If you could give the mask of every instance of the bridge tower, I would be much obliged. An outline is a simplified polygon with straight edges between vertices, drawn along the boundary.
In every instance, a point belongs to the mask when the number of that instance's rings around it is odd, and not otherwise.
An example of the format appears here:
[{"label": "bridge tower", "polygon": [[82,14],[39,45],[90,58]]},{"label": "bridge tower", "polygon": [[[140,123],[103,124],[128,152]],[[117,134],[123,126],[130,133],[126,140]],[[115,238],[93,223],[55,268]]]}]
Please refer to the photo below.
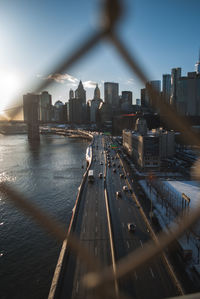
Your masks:
[{"label": "bridge tower", "polygon": [[23,96],[23,106],[24,116],[24,120],[27,124],[28,128],[28,139],[31,140],[38,140],[40,139],[39,126],[39,95],[29,93]]}]

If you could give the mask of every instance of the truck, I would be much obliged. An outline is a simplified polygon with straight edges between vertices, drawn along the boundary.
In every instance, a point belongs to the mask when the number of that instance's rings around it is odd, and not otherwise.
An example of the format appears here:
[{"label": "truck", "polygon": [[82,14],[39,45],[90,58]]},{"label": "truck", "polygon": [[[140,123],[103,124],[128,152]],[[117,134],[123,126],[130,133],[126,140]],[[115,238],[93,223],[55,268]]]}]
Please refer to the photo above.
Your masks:
[{"label": "truck", "polygon": [[90,182],[94,182],[94,171],[93,170],[89,170],[88,173],[88,181]]}]

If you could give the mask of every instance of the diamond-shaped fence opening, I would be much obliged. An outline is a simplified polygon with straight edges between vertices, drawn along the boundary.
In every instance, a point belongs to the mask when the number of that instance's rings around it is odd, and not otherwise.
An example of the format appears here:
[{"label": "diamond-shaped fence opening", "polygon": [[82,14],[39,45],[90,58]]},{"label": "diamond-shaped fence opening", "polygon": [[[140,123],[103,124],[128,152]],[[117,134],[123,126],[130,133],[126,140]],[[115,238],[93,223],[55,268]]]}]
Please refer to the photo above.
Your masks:
[{"label": "diamond-shaped fence opening", "polygon": [[[17,207],[21,209],[33,217],[37,222],[60,242],[67,241],[67,246],[72,250],[81,263],[86,264],[89,272],[84,276],[83,281],[85,288],[96,289],[96,293],[98,297],[107,296],[107,298],[125,298],[124,294],[120,294],[117,285],[113,288],[113,284],[119,279],[136,269],[137,269],[161,253],[165,256],[163,252],[173,241],[177,239],[199,219],[200,213],[200,208],[190,213],[183,216],[179,221],[177,226],[173,228],[170,234],[162,233],[158,235],[153,235],[153,240],[145,244],[143,248],[137,250],[120,260],[113,266],[103,268],[99,260],[88,252],[73,234],[66,235],[65,229],[58,223],[32,204],[21,194],[4,183],[0,183],[0,191],[15,203]],[[123,11],[123,1],[115,0],[108,0],[104,2],[104,11],[103,15],[104,25],[98,32],[89,35],[79,47],[70,57],[63,60],[51,73],[61,73],[76,63],[93,49],[101,41],[105,39],[110,41],[124,62],[144,85],[149,81],[146,75],[138,63],[136,57],[131,54],[121,40],[115,27]],[[182,133],[181,136],[186,144],[194,144],[199,146],[200,142],[198,137],[192,130],[187,120],[181,116],[167,103],[151,85],[147,85],[148,93],[153,107],[159,110],[159,112],[164,121],[172,128]],[[41,91],[51,83],[46,79],[34,92]],[[9,117],[14,117],[22,107],[20,106],[9,111]],[[196,162],[195,175],[199,180],[199,162]],[[200,294],[184,296],[183,298],[200,298]],[[180,294],[183,294],[183,290],[174,276]]]}]

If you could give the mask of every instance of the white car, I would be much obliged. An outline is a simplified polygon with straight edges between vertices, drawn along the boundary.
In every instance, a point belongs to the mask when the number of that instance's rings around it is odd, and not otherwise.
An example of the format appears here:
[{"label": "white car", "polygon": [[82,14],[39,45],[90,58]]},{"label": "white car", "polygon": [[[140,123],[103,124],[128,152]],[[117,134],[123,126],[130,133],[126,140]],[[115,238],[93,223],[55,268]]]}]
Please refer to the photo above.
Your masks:
[{"label": "white car", "polygon": [[126,191],[124,192],[128,191],[128,188],[125,184],[123,187],[123,191]]},{"label": "white car", "polygon": [[103,174],[101,173],[99,173],[99,178],[102,178],[103,176]]}]

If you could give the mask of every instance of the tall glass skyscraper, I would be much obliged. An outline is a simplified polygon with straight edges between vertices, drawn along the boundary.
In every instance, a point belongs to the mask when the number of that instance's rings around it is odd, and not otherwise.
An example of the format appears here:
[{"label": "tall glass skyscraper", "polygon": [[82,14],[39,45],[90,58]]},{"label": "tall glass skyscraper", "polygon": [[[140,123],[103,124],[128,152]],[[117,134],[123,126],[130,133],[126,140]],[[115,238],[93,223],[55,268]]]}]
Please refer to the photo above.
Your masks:
[{"label": "tall glass skyscraper", "polygon": [[105,103],[113,107],[117,107],[119,104],[119,84],[117,83],[109,82],[105,82],[104,85],[104,99]]}]

